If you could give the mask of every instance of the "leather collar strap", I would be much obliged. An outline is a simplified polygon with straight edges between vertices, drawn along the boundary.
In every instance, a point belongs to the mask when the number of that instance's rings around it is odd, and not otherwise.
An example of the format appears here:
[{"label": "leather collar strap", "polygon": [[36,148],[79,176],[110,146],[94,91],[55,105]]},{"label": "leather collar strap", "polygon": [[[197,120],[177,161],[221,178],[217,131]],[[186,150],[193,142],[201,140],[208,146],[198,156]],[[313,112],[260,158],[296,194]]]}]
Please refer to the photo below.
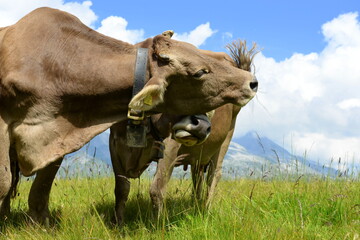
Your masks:
[{"label": "leather collar strap", "polygon": [[[137,51],[136,61],[135,64],[134,83],[133,87],[132,96],[133,97],[142,90],[145,85],[146,75],[147,71],[148,53],[148,49],[146,48],[138,48]],[[140,121],[144,119],[144,112],[140,111],[135,111],[131,109],[128,110],[128,116],[127,114],[128,119],[131,119],[137,121],[141,120]]]},{"label": "leather collar strap", "polygon": [[158,141],[163,142],[164,138],[161,135],[159,131],[154,124],[151,118],[149,116],[148,120],[149,118],[148,122],[149,122],[150,133],[155,140]]},{"label": "leather collar strap", "polygon": [[146,48],[138,48],[137,53],[136,61],[135,66],[134,85],[133,88],[132,97],[133,97],[142,90],[145,84],[147,70],[148,54],[148,49]]}]

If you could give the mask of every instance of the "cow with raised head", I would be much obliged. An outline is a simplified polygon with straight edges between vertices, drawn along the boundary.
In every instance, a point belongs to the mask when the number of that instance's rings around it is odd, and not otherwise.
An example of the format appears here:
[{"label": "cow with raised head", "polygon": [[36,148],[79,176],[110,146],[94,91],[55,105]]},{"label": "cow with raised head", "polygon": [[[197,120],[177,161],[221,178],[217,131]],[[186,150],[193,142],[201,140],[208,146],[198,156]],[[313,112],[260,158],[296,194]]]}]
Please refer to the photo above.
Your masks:
[{"label": "cow with raised head", "polygon": [[[41,182],[63,156],[80,148],[95,136],[118,122],[126,120],[129,107],[134,110],[189,115],[207,112],[227,103],[231,103],[243,106],[254,97],[256,81],[252,74],[224,63],[205,54],[192,45],[184,42],[173,40],[166,36],[160,35],[148,39],[138,45],[132,45],[100,34],[81,23],[78,18],[65,12],[49,8],[40,8],[28,14],[13,25],[0,29],[0,211],[1,215],[9,213],[10,190],[16,183],[16,170],[13,166],[19,166],[21,173],[26,176],[38,174],[29,197],[40,196],[39,204],[29,208],[42,218],[49,200],[42,196],[41,192],[47,192],[52,183]],[[143,89],[132,97],[135,63],[139,47],[148,49],[147,67],[145,75],[146,83]]]}]

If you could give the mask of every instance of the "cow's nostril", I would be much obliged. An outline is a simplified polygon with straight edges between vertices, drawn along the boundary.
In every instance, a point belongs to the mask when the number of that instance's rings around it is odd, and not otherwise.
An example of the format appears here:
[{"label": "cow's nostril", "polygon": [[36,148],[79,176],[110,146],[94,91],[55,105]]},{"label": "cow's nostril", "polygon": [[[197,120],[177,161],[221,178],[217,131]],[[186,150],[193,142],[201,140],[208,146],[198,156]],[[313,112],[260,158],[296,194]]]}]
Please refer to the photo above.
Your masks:
[{"label": "cow's nostril", "polygon": [[211,130],[211,127],[208,127],[207,132],[207,134],[210,134]]},{"label": "cow's nostril", "polygon": [[199,120],[194,116],[190,116],[192,117],[189,119],[191,119],[191,123],[196,126],[197,125],[199,124]]},{"label": "cow's nostril", "polygon": [[250,84],[250,88],[254,91],[256,92],[258,87],[258,82],[251,82]]},{"label": "cow's nostril", "polygon": [[255,93],[257,91],[258,87],[258,82],[256,77],[254,77],[252,81],[250,83],[250,87]]}]

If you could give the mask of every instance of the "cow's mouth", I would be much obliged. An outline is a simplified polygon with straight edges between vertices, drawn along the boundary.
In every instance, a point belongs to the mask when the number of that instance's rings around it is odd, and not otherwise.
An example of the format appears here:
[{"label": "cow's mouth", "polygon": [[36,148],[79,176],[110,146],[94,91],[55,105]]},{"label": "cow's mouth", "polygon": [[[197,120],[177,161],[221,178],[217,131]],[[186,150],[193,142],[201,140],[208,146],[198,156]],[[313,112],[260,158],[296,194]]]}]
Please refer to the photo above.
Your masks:
[{"label": "cow's mouth", "polygon": [[196,137],[190,133],[184,130],[176,130],[174,134],[174,139],[178,142],[186,146],[193,146],[198,144],[201,142],[199,142],[200,140]]},{"label": "cow's mouth", "polygon": [[172,136],[176,141],[187,146],[192,146],[197,145],[202,143],[206,140],[210,133],[211,129],[211,124],[209,118],[203,114],[197,115],[185,116],[172,127],[173,132]]}]

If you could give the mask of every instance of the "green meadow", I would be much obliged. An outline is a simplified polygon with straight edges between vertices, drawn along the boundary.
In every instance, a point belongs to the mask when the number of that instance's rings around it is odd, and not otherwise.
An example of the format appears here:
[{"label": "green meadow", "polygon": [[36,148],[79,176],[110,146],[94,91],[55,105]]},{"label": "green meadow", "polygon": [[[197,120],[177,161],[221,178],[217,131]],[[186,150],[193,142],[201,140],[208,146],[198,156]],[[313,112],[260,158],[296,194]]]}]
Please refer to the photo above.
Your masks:
[{"label": "green meadow", "polygon": [[93,177],[91,178],[56,179],[52,191],[50,201],[50,208],[53,218],[46,226],[41,226],[31,222],[27,215],[27,197],[31,184],[31,180],[22,179],[19,186],[19,194],[12,202],[12,213],[2,226],[0,239],[120,239],[273,239],[360,239],[360,183],[358,178],[347,179],[311,178],[300,177],[288,180],[247,179],[227,180],[220,181],[212,206],[208,211],[204,209],[202,204],[191,199],[191,181],[187,179],[174,179],[170,181],[166,203],[166,211],[160,219],[155,219],[152,214],[151,204],[148,192],[151,181],[146,178],[131,181],[132,187],[126,210],[126,224],[121,230],[113,224],[113,215],[114,197],[113,193],[114,181],[112,177]]}]

